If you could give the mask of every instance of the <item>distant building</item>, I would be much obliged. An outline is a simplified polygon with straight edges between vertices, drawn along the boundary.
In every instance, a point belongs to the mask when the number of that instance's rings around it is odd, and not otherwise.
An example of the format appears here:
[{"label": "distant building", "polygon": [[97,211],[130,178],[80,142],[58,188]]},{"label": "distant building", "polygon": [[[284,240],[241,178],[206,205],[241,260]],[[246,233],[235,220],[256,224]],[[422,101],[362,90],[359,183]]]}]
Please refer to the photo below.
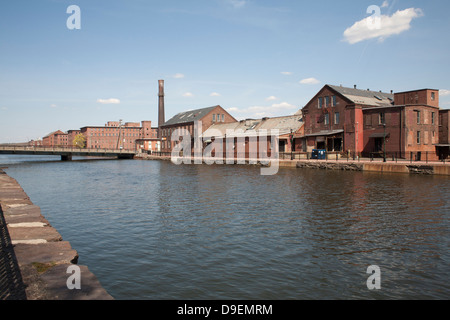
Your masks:
[{"label": "distant building", "polygon": [[67,147],[68,145],[68,134],[63,132],[60,130],[51,133],[42,138],[42,146],[49,147]]},{"label": "distant building", "polygon": [[36,147],[40,147],[44,145],[43,144],[42,140],[38,139],[40,140],[31,140],[28,142],[28,146]]},{"label": "distant building", "polygon": [[143,139],[156,138],[157,134],[157,128],[151,128],[151,121],[143,121],[139,123],[128,122],[123,124],[120,122],[110,121],[104,126],[88,126],[81,128],[80,132],[86,137],[86,148],[113,149],[136,150],[137,147],[136,140]]},{"label": "distant building", "polygon": [[437,157],[436,146],[439,142],[439,126],[438,122],[439,108],[439,91],[434,89],[426,89],[396,93],[386,93],[339,86],[325,85],[302,110],[305,117],[305,139],[306,151],[310,152],[314,149],[324,149],[330,152],[354,152],[368,155],[377,153],[382,154],[385,148],[387,153],[391,154],[396,153],[400,157],[406,157],[413,152],[418,159],[425,151],[432,159]]},{"label": "distant building", "polygon": [[81,133],[81,130],[70,130],[67,132],[68,136],[68,146],[72,147],[73,145],[74,147],[74,140],[77,135]]},{"label": "distant building", "polygon": [[238,121],[220,106],[216,106],[193,110],[179,113],[166,122],[160,127],[161,133],[161,144],[162,142],[161,151],[164,152],[171,152],[177,141],[171,141],[172,133],[177,129],[185,129],[191,134],[192,140],[194,137],[194,125],[197,120],[202,122],[201,134],[212,125],[218,123],[232,123]]}]

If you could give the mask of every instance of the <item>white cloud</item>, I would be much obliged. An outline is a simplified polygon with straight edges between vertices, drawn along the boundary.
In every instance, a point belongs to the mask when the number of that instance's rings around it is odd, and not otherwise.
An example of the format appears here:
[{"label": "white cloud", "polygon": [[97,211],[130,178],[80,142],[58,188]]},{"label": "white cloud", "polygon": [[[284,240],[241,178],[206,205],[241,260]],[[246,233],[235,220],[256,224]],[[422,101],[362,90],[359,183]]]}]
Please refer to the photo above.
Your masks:
[{"label": "white cloud", "polygon": [[57,105],[55,104],[51,104],[50,107],[53,108],[57,108]]},{"label": "white cloud", "polygon": [[219,97],[222,95],[216,92],[213,92],[209,95],[212,97]]},{"label": "white cloud", "polygon": [[244,6],[247,2],[246,0],[228,0],[226,1],[230,4],[235,8],[240,8]]},{"label": "white cloud", "polygon": [[120,104],[120,100],[115,98],[111,98],[109,99],[98,99],[97,102],[101,104]]},{"label": "white cloud", "polygon": [[264,100],[269,101],[273,101],[278,99],[278,98],[274,96],[269,96],[271,97],[268,97]]},{"label": "white cloud", "polygon": [[8,110],[8,108],[6,107],[1,107],[1,110]]},{"label": "white cloud", "polygon": [[382,8],[390,7],[389,6],[389,2],[388,1],[384,1],[381,7]]},{"label": "white cloud", "polygon": [[442,96],[450,96],[450,90],[442,89],[443,90],[439,90],[439,95]]},{"label": "white cloud", "polygon": [[307,78],[302,80],[301,79],[300,84],[310,84],[308,85],[318,84],[321,82],[315,78]]},{"label": "white cloud", "polygon": [[284,71],[285,72],[281,72],[281,74],[286,75],[292,75],[293,73],[292,72]]},{"label": "white cloud", "polygon": [[185,76],[185,75],[181,73],[178,73],[174,75],[173,78],[178,79],[184,78]]},{"label": "white cloud", "polygon": [[283,103],[273,104],[269,106],[252,106],[247,108],[241,109],[236,107],[228,108],[227,110],[228,112],[237,114],[241,116],[241,118],[259,118],[267,116],[267,117],[284,115],[291,114],[289,111],[298,109],[298,107],[293,105],[286,102],[281,102]]},{"label": "white cloud", "polygon": [[378,27],[374,24],[375,19],[371,16],[356,22],[354,25],[346,29],[344,33],[344,41],[353,44],[363,41],[377,38],[380,42],[393,35],[397,35],[410,29],[412,20],[419,17],[423,16],[422,9],[410,8],[402,11],[398,11],[391,16],[381,15],[379,20]]},{"label": "white cloud", "polygon": [[187,92],[182,95],[184,97],[193,97],[194,96],[191,92]]}]

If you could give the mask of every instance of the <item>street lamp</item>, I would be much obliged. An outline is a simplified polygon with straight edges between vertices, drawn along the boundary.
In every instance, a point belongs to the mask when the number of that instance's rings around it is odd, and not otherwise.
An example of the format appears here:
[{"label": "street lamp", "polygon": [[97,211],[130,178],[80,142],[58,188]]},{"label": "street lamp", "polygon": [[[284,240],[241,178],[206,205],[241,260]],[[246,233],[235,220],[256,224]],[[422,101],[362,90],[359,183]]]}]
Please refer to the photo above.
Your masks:
[{"label": "street lamp", "polygon": [[383,162],[386,162],[386,123],[383,123],[384,131],[384,151]]}]

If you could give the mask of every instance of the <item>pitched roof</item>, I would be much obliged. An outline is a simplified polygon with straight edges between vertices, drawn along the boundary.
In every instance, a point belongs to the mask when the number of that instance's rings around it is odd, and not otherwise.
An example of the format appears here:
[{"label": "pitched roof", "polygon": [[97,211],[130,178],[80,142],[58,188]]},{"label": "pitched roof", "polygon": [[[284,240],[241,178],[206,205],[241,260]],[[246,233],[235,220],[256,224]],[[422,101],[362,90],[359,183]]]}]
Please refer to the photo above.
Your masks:
[{"label": "pitched roof", "polygon": [[331,85],[326,85],[331,88],[345,97],[351,101],[356,104],[368,105],[373,106],[385,106],[392,105],[394,101],[394,94],[364,90],[339,86]]},{"label": "pitched roof", "polygon": [[193,110],[179,113],[166,122],[165,122],[163,126],[166,126],[175,124],[193,122],[201,119],[217,107],[221,107],[219,106],[212,106],[214,107],[210,107],[199,109]]},{"label": "pitched roof", "polygon": [[67,134],[61,131],[62,130],[58,130],[53,132],[52,132],[43,137],[44,138],[46,138],[52,135],[56,135],[56,134],[60,135],[63,134]]},{"label": "pitched roof", "polygon": [[242,136],[253,136],[261,130],[266,130],[270,133],[270,130],[279,130],[279,135],[287,134],[291,132],[295,132],[303,126],[302,116],[298,115],[293,115],[289,116],[277,117],[271,118],[253,119],[243,120],[239,122],[224,124],[225,123],[211,125],[202,135],[202,137],[209,138],[216,135],[218,131],[222,134],[220,137],[224,137],[227,133],[227,130],[232,130],[236,132],[231,135],[227,135],[228,137],[235,136],[233,137]]}]

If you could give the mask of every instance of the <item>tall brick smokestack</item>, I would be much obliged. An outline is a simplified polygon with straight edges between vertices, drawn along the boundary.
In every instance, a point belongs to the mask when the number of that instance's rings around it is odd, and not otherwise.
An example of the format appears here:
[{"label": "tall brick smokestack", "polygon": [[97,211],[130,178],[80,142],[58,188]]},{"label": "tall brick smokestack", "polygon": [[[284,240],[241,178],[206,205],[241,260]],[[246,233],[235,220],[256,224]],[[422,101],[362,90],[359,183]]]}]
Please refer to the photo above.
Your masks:
[{"label": "tall brick smokestack", "polygon": [[159,102],[158,121],[158,138],[161,138],[161,127],[164,125],[165,121],[164,99],[164,80],[160,80],[158,81],[159,85],[159,95],[158,93],[159,98]]}]

